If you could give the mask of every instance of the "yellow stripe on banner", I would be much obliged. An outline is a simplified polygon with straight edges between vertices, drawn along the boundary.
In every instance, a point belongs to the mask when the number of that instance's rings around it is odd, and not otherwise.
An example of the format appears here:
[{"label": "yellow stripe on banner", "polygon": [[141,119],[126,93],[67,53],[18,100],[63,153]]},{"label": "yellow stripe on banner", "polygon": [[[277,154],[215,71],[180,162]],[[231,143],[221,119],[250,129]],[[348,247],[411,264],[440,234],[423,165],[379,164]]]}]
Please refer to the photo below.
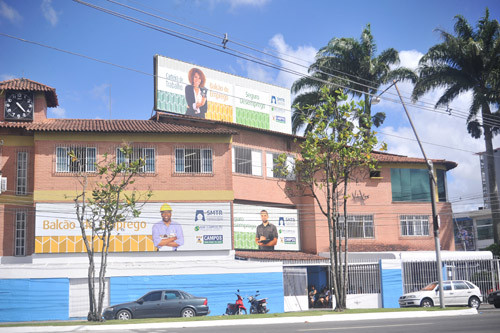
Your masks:
[{"label": "yellow stripe on banner", "polygon": [[[234,200],[234,192],[231,190],[222,190],[216,191],[204,190],[180,190],[178,191],[154,190],[149,201],[205,201],[208,197],[212,201],[230,201]],[[37,202],[49,202],[53,201],[60,202],[72,202],[76,195],[76,191],[58,190],[38,190],[34,192],[33,200]],[[139,191],[136,195],[140,195],[147,192],[145,191]],[[123,193],[130,195],[131,191],[126,191]]]},{"label": "yellow stripe on banner", "polygon": [[[86,252],[85,244],[84,244],[82,236],[37,236],[35,239],[35,253],[82,253]],[[118,235],[110,237],[110,243],[109,252],[138,252],[155,251],[153,240],[151,235]],[[100,252],[102,248],[103,242],[96,237],[94,244],[94,249],[96,252]],[[90,243],[92,238],[88,237]]]},{"label": "yellow stripe on banner", "polygon": [[158,134],[154,133],[146,134],[127,134],[125,135],[112,133],[102,134],[92,133],[91,137],[87,134],[73,133],[70,136],[65,133],[35,133],[35,141],[66,141],[101,142],[115,142],[119,143],[126,142],[138,142],[159,143],[163,142],[170,143],[172,142],[177,143],[230,143],[232,135],[202,135],[192,134],[188,135],[168,134]]}]

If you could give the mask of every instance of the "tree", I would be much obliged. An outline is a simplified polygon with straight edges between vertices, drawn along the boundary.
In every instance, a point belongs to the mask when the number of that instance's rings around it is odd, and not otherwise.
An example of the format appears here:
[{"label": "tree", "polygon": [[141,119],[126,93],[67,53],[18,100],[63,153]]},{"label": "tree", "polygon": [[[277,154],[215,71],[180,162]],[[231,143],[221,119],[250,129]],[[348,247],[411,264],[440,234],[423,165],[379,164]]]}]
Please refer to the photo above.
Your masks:
[{"label": "tree", "polygon": [[[118,163],[107,160],[109,155],[105,154],[103,160],[95,163],[97,177],[89,177],[83,168],[85,164],[75,151],[70,151],[69,155],[73,164],[80,170],[77,174],[77,179],[81,187],[81,192],[74,198],[76,213],[89,262],[88,274],[89,302],[90,307],[87,321],[102,321],[103,302],[105,294],[105,278],[111,234],[118,222],[124,222],[127,218],[140,216],[140,209],[152,195],[149,190],[141,196],[135,189],[127,195],[129,186],[135,183],[134,179],[141,171],[145,164],[144,158],[132,159],[133,149],[127,145],[123,145],[120,150],[124,157],[124,162]],[[98,280],[98,299],[96,299],[96,288],[95,284],[96,270],[96,254],[100,257]]]},{"label": "tree", "polygon": [[[290,172],[294,173],[297,180],[294,187],[286,187],[289,196],[304,195],[312,196],[327,221],[329,233],[330,271],[330,280],[333,284],[334,294],[336,298],[336,311],[343,311],[346,307],[347,283],[348,279],[347,268],[347,261],[349,230],[347,224],[347,202],[349,198],[347,191],[349,182],[358,181],[362,178],[368,176],[368,171],[376,168],[376,163],[372,151],[378,143],[375,133],[371,130],[371,119],[366,115],[363,103],[347,102],[347,96],[338,91],[333,94],[324,86],[321,90],[320,102],[318,106],[297,106],[298,110],[307,109],[303,114],[314,114],[314,117],[304,117],[304,122],[310,125],[311,131],[307,132],[303,141],[299,146],[299,154],[292,171],[286,167],[286,154],[280,155],[276,169],[284,175]],[[359,119],[359,126],[352,122],[353,117]]]},{"label": "tree", "polygon": [[[383,51],[375,57],[376,47],[369,23],[363,31],[359,41],[353,38],[332,38],[327,45],[318,51],[315,62],[309,68],[310,77],[304,77],[296,81],[292,86],[292,92],[297,94],[305,90],[294,99],[294,103],[303,109],[295,108],[292,117],[292,129],[295,134],[305,122],[301,112],[313,112],[314,109],[303,108],[307,105],[319,106],[322,87],[326,85],[334,88],[331,92],[335,93],[335,89],[344,87],[344,92],[364,99],[364,112],[374,125],[378,127],[385,119],[385,113],[378,113],[371,116],[371,96],[376,94],[381,85],[385,84],[395,79],[405,79],[416,80],[415,72],[405,68],[391,70],[391,66],[399,65],[399,54],[393,47]],[[306,132],[310,130],[310,124],[306,124]],[[306,113],[306,117],[314,116]]]},{"label": "tree", "polygon": [[[499,81],[500,65],[500,27],[497,20],[490,20],[487,8],[484,17],[479,20],[475,30],[462,15],[455,16],[454,35],[439,29],[443,42],[432,47],[421,59],[419,63],[419,77],[414,88],[412,95],[413,100],[417,100],[427,92],[436,88],[446,88],[434,107],[446,106],[462,93],[471,91],[473,96],[467,120],[467,128],[470,135],[476,139],[484,136],[486,148],[486,162],[489,180],[488,184],[494,229],[494,240],[498,245],[500,240],[500,208],[496,178],[492,139],[500,130],[500,115],[498,109],[500,98],[498,91],[500,87]],[[496,112],[491,109],[492,105],[498,106]]]}]

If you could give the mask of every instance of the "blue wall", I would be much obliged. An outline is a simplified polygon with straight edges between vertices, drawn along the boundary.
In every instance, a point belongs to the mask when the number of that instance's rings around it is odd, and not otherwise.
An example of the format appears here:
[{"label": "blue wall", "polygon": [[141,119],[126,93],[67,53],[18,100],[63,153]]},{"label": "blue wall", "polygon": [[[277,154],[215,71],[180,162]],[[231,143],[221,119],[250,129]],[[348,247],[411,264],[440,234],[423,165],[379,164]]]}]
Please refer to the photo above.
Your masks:
[{"label": "blue wall", "polygon": [[[382,308],[399,308],[399,303],[398,301],[400,296],[403,295],[403,285],[401,263],[398,265],[385,264],[386,260],[380,260],[381,276],[381,282],[382,304]],[[387,260],[389,262],[392,260]]]},{"label": "blue wall", "polygon": [[[195,296],[203,297],[207,297],[210,310],[210,315],[221,315],[225,313],[227,303],[234,303],[236,299],[235,293],[238,288],[242,296],[254,295],[255,291],[259,289],[261,297],[268,298],[268,306],[270,313],[277,312],[284,312],[283,285],[283,277],[281,272],[274,273],[219,274],[185,275],[161,276],[144,276],[122,277],[114,277],[110,279],[111,290],[110,291],[110,305],[136,300],[151,290],[160,289],[179,289],[187,292]],[[250,305],[245,297],[245,306],[249,312]]]},{"label": "blue wall", "polygon": [[67,320],[69,315],[69,279],[4,279],[0,281],[0,322],[28,321],[47,320]]}]

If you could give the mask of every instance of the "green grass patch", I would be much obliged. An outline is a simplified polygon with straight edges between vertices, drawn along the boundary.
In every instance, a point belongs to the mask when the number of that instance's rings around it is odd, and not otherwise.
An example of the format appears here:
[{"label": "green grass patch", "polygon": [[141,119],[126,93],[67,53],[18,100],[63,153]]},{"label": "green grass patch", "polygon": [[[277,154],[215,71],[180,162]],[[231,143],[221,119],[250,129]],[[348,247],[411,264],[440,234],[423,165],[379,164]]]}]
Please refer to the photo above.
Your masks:
[{"label": "green grass patch", "polygon": [[333,310],[319,310],[296,312],[276,313],[244,315],[224,316],[209,316],[186,318],[160,318],[134,319],[126,321],[116,320],[111,320],[103,322],[73,321],[61,321],[39,322],[27,322],[0,324],[0,327],[44,326],[81,326],[104,325],[127,324],[159,323],[166,322],[180,322],[203,321],[226,320],[251,319],[260,318],[293,317],[318,316],[326,315],[349,314],[375,313],[390,312],[434,311],[441,311],[465,309],[468,307],[448,307],[442,310],[440,307],[422,308],[388,308],[366,309],[348,309],[342,312],[337,312]]}]

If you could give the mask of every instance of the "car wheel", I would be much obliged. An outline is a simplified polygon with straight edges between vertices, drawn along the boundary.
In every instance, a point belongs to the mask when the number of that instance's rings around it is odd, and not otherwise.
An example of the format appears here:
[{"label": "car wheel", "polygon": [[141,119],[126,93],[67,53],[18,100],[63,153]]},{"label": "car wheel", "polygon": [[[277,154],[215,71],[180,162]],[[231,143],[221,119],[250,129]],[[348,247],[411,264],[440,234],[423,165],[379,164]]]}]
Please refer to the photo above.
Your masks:
[{"label": "car wheel", "polygon": [[421,301],[420,306],[423,307],[432,307],[434,304],[432,300],[428,298],[425,298]]},{"label": "car wheel", "polygon": [[190,308],[186,308],[181,311],[181,317],[192,317],[196,316],[196,313],[194,309]]},{"label": "car wheel", "polygon": [[495,308],[500,308],[500,302],[495,302],[494,305]]},{"label": "car wheel", "polygon": [[116,318],[116,319],[121,320],[128,320],[132,319],[132,317],[131,313],[127,310],[121,310],[117,313]]},{"label": "car wheel", "polygon": [[236,314],[241,315],[246,315],[247,313],[246,309],[244,309],[240,308],[239,310],[238,308],[238,313]]},{"label": "car wheel", "polygon": [[472,308],[479,309],[481,303],[479,299],[475,296],[473,296],[469,299],[468,306]]}]

